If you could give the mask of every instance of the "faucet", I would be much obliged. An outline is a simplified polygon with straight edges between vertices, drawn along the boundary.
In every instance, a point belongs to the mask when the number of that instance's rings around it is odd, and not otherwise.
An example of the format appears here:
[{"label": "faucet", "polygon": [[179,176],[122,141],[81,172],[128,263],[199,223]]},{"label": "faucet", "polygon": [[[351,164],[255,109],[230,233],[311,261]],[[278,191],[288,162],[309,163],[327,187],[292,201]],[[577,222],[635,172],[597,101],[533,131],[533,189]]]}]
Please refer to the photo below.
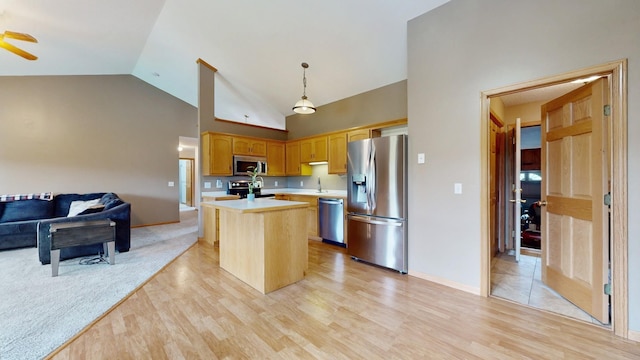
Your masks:
[{"label": "faucet", "polygon": [[321,181],[321,179],[319,175],[318,177],[318,181],[317,188],[318,192],[322,192]]}]

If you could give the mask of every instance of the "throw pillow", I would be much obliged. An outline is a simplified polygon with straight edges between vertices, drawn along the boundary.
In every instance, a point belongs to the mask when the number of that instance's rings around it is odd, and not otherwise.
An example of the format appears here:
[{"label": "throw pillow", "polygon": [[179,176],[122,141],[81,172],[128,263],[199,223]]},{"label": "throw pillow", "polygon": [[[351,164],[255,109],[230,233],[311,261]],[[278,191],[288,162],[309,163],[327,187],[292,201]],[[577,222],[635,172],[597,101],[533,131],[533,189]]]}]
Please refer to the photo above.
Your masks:
[{"label": "throw pillow", "polygon": [[86,201],[72,201],[69,210],[67,217],[71,217],[76,216],[86,210],[94,206],[99,204],[100,198],[92,200]]},{"label": "throw pillow", "polygon": [[105,207],[105,205],[103,204],[98,204],[93,206],[92,206],[78,214],[79,215],[83,215],[97,213],[103,211],[103,210]]}]

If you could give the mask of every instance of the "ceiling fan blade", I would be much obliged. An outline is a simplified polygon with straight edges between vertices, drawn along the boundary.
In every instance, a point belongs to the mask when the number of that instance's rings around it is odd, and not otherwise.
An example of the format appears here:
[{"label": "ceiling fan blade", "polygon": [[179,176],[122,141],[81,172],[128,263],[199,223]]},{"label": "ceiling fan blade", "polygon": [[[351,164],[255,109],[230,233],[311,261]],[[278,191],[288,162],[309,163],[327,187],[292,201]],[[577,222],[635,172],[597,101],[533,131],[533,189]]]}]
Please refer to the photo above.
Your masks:
[{"label": "ceiling fan blade", "polygon": [[0,36],[0,47],[5,49],[28,60],[36,60],[38,57],[25,51],[14,46],[4,41],[2,36]]},{"label": "ceiling fan blade", "polygon": [[7,38],[11,38],[13,39],[25,41],[37,43],[37,39],[32,36],[28,34],[9,31],[5,31],[4,33],[4,37]]}]

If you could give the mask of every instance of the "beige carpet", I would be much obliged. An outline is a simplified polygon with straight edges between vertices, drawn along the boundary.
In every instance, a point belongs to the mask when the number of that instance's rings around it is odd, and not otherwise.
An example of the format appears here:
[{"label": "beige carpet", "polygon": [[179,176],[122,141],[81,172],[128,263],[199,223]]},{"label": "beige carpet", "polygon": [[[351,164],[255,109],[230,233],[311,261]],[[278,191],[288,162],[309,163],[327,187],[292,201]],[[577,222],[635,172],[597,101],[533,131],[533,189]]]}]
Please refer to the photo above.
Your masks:
[{"label": "beige carpet", "polygon": [[68,340],[134,290],[197,241],[197,211],[180,212],[182,221],[178,224],[172,224],[132,229],[131,248],[129,252],[116,255],[116,264],[112,266],[108,264],[80,265],[80,258],[60,262],[59,277],[51,277],[51,265],[40,265],[36,248],[0,251],[0,359],[41,359]]}]

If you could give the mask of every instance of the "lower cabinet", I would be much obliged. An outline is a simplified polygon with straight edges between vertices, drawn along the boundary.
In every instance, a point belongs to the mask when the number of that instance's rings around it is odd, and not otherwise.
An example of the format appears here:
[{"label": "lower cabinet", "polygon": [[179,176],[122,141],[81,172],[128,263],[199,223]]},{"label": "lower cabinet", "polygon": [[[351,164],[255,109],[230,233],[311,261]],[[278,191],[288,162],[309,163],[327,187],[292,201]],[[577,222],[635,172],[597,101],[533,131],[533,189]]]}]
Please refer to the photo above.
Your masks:
[{"label": "lower cabinet", "polygon": [[274,199],[281,200],[296,201],[301,202],[305,202],[309,203],[309,207],[307,209],[307,222],[308,238],[316,240],[321,240],[319,236],[318,225],[318,198],[315,196],[306,195],[286,194],[276,194]]}]

